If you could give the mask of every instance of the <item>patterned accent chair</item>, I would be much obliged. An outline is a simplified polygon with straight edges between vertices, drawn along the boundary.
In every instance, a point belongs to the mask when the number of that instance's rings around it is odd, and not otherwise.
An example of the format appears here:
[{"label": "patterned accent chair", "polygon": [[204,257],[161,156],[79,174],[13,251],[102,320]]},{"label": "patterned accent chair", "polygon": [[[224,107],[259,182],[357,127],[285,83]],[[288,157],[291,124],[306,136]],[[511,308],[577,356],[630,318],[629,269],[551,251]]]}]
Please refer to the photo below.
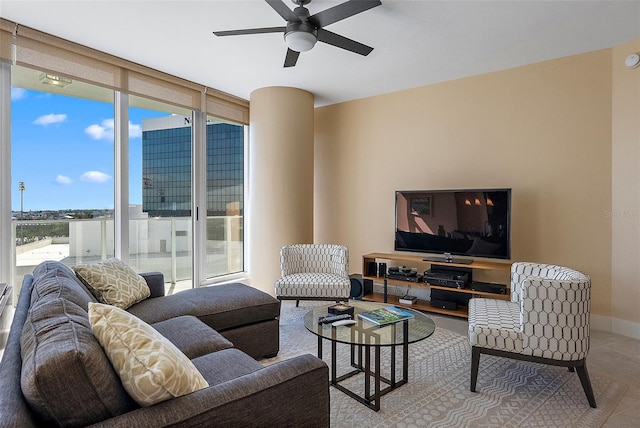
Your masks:
[{"label": "patterned accent chair", "polygon": [[568,268],[553,265],[522,262],[516,262],[511,266],[511,301],[485,298],[474,298],[469,301],[469,338],[472,348],[470,390],[475,393],[480,358],[480,354],[485,354],[559,366],[568,367],[570,371],[576,370],[590,405],[595,409],[596,403],[586,367],[586,359],[589,349],[590,277],[582,273]]},{"label": "patterned accent chair", "polygon": [[349,299],[351,288],[351,284],[348,272],[348,248],[342,245],[326,244],[295,244],[282,247],[280,252],[281,276],[275,283],[275,295],[280,300],[296,300],[297,307],[300,300],[329,300],[340,301]]}]

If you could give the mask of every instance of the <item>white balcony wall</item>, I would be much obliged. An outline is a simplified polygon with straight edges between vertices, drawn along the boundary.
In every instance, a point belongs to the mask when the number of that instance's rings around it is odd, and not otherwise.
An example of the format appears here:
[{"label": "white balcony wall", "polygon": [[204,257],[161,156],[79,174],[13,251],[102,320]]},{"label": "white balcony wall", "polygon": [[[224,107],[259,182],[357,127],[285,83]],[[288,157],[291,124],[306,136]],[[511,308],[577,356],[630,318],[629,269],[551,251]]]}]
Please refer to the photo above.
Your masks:
[{"label": "white balcony wall", "polygon": [[[191,245],[191,223],[189,218],[158,219],[151,218],[137,220],[131,224],[130,235],[131,254],[141,256],[148,254],[156,254],[171,253],[174,249],[178,253],[184,253],[190,251]],[[113,256],[114,236],[113,219],[94,219],[90,220],[69,220],[69,257],[75,257],[79,260],[86,258],[94,259],[98,257],[109,257]]]},{"label": "white balcony wall", "polygon": [[114,240],[114,226],[113,219],[93,219],[89,220],[69,220],[69,256],[76,258],[77,262],[81,262],[85,259],[90,260],[94,260],[97,258],[104,258],[113,256]]}]

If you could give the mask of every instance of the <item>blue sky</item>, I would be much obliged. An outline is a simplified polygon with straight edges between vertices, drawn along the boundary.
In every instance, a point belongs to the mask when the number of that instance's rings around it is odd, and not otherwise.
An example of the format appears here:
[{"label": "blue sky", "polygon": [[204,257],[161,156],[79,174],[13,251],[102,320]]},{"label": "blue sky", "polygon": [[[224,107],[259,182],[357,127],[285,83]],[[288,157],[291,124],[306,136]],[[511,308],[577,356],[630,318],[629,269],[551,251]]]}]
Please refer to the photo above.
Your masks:
[{"label": "blue sky", "polygon": [[[24,211],[79,209],[112,209],[114,196],[114,169],[113,104],[17,88],[12,88],[11,134],[12,146],[12,210],[20,211],[20,193],[17,186],[20,181],[25,182],[24,201]],[[130,160],[130,180],[129,199],[131,204],[141,204],[141,163],[142,119],[168,115],[161,112],[131,108],[129,112]]]}]

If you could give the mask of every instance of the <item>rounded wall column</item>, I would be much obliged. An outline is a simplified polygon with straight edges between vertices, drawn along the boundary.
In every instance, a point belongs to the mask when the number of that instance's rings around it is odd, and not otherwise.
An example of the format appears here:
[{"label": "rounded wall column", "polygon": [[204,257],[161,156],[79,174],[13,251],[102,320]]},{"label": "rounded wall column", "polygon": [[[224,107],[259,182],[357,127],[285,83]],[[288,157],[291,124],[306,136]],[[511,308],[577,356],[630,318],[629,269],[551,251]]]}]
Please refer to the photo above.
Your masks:
[{"label": "rounded wall column", "polygon": [[250,98],[249,182],[249,201],[247,205],[248,221],[249,269],[251,285],[273,295],[275,282],[280,275],[279,253],[281,246],[296,243],[313,243],[313,193],[314,173],[313,169],[314,111],[314,101],[312,93],[299,89],[286,87],[268,87],[252,91]]}]

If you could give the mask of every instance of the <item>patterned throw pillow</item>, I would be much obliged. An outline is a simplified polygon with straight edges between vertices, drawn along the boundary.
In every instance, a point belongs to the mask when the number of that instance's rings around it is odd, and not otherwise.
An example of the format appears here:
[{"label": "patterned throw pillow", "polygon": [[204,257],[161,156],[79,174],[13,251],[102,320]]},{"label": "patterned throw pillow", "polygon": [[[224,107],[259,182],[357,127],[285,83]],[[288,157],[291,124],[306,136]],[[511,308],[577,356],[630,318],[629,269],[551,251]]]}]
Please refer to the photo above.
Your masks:
[{"label": "patterned throw pillow", "polygon": [[116,258],[111,258],[98,263],[88,264],[79,264],[74,266],[73,269],[78,277],[92,290],[100,302],[108,304],[124,309],[150,296],[150,290],[144,278],[136,273],[131,267]]},{"label": "patterned throw pillow", "polygon": [[209,385],[189,359],[173,344],[150,326],[130,313],[113,306],[90,302],[88,311],[91,328],[118,374],[126,391],[139,405],[144,407],[205,388]]}]

